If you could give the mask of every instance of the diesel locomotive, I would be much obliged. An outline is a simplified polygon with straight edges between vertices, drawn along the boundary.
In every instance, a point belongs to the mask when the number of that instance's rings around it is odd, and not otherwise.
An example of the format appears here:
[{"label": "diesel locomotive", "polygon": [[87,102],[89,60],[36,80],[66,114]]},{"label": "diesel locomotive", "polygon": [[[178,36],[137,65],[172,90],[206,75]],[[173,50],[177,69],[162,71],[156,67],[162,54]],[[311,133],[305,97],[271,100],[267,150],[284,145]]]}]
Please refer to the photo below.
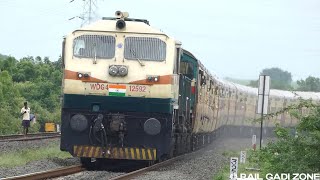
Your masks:
[{"label": "diesel locomotive", "polygon": [[[154,162],[192,151],[211,142],[215,134],[224,127],[231,127],[230,133],[253,133],[251,128],[259,126],[245,120],[256,117],[257,89],[226,82],[211,74],[200,61],[191,53],[183,48],[181,43],[163,32],[150,26],[148,20],[128,18],[128,13],[117,11],[115,17],[105,18],[78,29],[66,36],[63,42],[63,76],[62,85],[63,97],[61,117],[61,150],[67,151],[76,157],[80,157],[82,164],[89,165],[94,160],[110,159],[115,160],[134,160]],[[271,89],[269,101],[269,112],[274,112],[296,101],[299,97],[319,100],[320,94],[316,93],[290,92]],[[296,124],[296,119],[284,113],[274,118],[279,120],[284,125],[290,126]],[[274,127],[274,123],[270,121],[265,123],[265,130]]]}]

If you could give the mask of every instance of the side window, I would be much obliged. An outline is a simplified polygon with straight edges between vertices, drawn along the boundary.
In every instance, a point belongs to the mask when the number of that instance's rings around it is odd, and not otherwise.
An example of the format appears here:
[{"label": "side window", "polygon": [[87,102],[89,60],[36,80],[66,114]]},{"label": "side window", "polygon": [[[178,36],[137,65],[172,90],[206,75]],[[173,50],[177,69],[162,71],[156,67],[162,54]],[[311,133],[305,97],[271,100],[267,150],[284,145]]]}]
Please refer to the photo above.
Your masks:
[{"label": "side window", "polygon": [[206,78],[204,74],[204,71],[200,70],[199,71],[200,85],[202,86],[206,85]]},{"label": "side window", "polygon": [[213,80],[210,79],[209,81],[210,83],[210,87],[209,85],[208,91],[211,91],[211,94],[214,94],[214,85]]},{"label": "side window", "polygon": [[180,47],[176,47],[175,56],[174,69],[174,73],[177,74],[179,73],[181,64],[180,61],[181,59],[181,55],[182,51]]}]

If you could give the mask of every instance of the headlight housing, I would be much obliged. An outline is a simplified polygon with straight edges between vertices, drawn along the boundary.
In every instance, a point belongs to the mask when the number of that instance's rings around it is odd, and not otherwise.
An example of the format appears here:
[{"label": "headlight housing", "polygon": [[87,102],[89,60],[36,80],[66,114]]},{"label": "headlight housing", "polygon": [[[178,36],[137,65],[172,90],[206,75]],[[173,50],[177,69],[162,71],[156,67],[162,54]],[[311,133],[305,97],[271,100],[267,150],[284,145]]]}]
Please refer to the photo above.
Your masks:
[{"label": "headlight housing", "polygon": [[144,124],[144,130],[147,134],[152,135],[156,135],[160,133],[161,129],[161,125],[160,121],[154,118],[149,118],[151,119],[146,120]]},{"label": "headlight housing", "polygon": [[72,116],[70,120],[70,125],[72,130],[79,132],[81,132],[85,130],[88,126],[88,120],[84,115],[80,114],[75,114],[77,115]]},{"label": "headlight housing", "polygon": [[128,73],[128,68],[127,66],[119,65],[112,65],[110,66],[109,67],[109,74],[112,76],[121,76],[123,77],[127,75]]},{"label": "headlight housing", "polygon": [[126,66],[123,66],[119,67],[119,75],[122,76],[126,76],[128,73],[128,68]]},{"label": "headlight housing", "polygon": [[112,76],[116,76],[118,74],[118,70],[119,70],[117,66],[113,65],[109,67],[109,74]]}]

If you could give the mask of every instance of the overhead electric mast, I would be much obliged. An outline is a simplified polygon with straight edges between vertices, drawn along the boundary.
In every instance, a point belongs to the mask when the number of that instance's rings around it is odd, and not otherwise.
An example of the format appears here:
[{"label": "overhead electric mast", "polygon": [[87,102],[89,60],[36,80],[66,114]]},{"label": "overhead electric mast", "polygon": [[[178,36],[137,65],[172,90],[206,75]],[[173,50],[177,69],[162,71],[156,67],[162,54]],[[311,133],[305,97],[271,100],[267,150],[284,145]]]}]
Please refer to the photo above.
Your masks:
[{"label": "overhead electric mast", "polygon": [[[82,0],[83,2],[83,11],[81,15],[70,18],[69,20],[71,20],[75,18],[79,18],[82,19],[81,27],[87,24],[89,24],[97,18],[97,11],[98,7],[97,4],[98,0]],[[70,3],[71,3],[77,0],[71,0]]]}]

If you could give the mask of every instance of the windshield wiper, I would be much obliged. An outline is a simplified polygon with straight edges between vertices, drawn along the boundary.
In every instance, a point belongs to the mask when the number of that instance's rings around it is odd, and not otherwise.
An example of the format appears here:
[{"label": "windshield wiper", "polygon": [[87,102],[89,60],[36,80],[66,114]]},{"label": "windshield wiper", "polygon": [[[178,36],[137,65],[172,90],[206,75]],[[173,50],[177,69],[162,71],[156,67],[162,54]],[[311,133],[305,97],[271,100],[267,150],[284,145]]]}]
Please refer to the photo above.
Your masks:
[{"label": "windshield wiper", "polygon": [[96,64],[97,62],[97,56],[96,49],[96,45],[94,42],[93,46],[94,50],[94,57],[93,64]]},{"label": "windshield wiper", "polygon": [[135,51],[132,49],[130,49],[130,53],[135,57],[141,66],[145,66],[146,65],[142,62],[141,61],[136,55]]}]

